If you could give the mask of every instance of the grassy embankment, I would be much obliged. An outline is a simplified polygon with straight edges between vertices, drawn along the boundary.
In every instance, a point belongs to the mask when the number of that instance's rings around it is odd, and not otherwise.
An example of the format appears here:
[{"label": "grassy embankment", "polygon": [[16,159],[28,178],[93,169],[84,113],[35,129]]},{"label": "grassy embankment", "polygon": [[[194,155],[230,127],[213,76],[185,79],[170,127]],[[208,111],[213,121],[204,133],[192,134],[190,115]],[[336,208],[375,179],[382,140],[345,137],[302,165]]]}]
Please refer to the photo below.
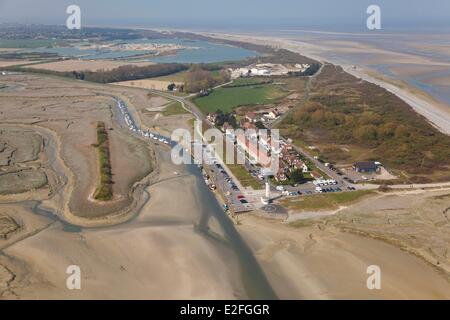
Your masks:
[{"label": "grassy embankment", "polygon": [[337,209],[341,206],[348,205],[364,197],[375,193],[369,190],[359,190],[361,191],[348,192],[319,194],[308,196],[292,198],[285,198],[280,201],[281,205],[285,207],[290,210],[301,211],[331,210]]},{"label": "grassy embankment", "polygon": [[98,159],[99,171],[100,177],[98,186],[94,193],[94,199],[102,201],[108,201],[113,198],[112,177],[112,170],[110,156],[109,139],[107,131],[104,122],[97,122],[97,142],[94,146],[98,152]]}]

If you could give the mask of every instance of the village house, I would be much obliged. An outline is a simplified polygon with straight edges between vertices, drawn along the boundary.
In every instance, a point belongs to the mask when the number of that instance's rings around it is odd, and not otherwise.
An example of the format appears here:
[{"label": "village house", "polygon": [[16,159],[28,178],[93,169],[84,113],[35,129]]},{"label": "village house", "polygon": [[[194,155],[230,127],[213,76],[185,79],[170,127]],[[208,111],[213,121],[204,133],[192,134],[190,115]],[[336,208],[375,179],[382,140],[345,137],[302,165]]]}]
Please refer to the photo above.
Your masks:
[{"label": "village house", "polygon": [[380,170],[380,164],[377,162],[369,161],[366,161],[362,162],[356,162],[353,166],[353,168],[356,172],[361,173],[372,173],[379,172]]},{"label": "village house", "polygon": [[222,127],[222,131],[225,133],[230,130],[231,130],[235,129],[227,122],[224,122],[223,126]]},{"label": "village house", "polygon": [[287,150],[288,151],[292,151],[293,149],[293,148],[292,144],[288,143],[287,143],[283,145],[283,148]]},{"label": "village house", "polygon": [[299,160],[298,158],[295,154],[291,154],[285,159],[284,160],[290,165],[288,166],[292,166]]},{"label": "village house", "polygon": [[253,112],[249,112],[245,115],[245,119],[246,119],[251,122],[253,123],[257,121],[257,115]]},{"label": "village house", "polygon": [[294,164],[294,168],[298,170],[302,171],[302,173],[306,173],[309,172],[309,168],[308,167],[303,161],[299,160],[298,162]]},{"label": "village house", "polygon": [[242,128],[246,130],[251,130],[249,129],[255,130],[258,128],[252,123],[247,121],[248,122],[243,122],[241,125]]},{"label": "village house", "polygon": [[281,182],[287,181],[289,177],[288,176],[288,171],[285,167],[281,167],[283,168],[280,168],[275,176],[276,181]]},{"label": "village house", "polygon": [[246,135],[238,132],[236,139],[237,145],[245,151],[248,156],[249,160],[254,161],[252,162],[258,163],[263,167],[267,168],[271,166],[272,159],[270,154],[261,147],[260,148],[256,140],[250,138]]},{"label": "village house", "polygon": [[271,110],[267,115],[266,117],[270,119],[275,119],[279,118],[281,114],[276,107],[275,109]]},{"label": "village house", "polygon": [[317,171],[313,171],[312,173],[311,171],[311,177],[315,179],[316,180],[324,179],[323,178],[323,176],[319,173]]},{"label": "village house", "polygon": [[285,160],[289,157],[290,153],[289,150],[288,150],[283,146],[281,149],[281,150],[279,154],[279,158],[284,160],[287,161]]}]

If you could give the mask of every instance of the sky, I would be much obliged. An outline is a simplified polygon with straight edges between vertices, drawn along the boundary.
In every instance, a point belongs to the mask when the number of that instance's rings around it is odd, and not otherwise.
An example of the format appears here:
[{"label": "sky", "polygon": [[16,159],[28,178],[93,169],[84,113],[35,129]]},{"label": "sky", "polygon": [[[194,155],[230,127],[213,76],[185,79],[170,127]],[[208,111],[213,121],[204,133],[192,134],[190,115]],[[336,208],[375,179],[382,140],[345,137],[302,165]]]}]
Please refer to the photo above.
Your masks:
[{"label": "sky", "polygon": [[387,28],[406,27],[413,27],[417,29],[450,26],[450,0],[31,0],[0,0],[0,22],[34,23],[45,24],[64,24],[67,18],[66,9],[68,5],[75,4],[81,7],[83,25],[111,26],[162,27],[205,29],[263,29],[306,28],[343,29],[347,27],[364,27],[368,16],[366,12],[367,7],[372,4],[380,5],[383,27]]}]

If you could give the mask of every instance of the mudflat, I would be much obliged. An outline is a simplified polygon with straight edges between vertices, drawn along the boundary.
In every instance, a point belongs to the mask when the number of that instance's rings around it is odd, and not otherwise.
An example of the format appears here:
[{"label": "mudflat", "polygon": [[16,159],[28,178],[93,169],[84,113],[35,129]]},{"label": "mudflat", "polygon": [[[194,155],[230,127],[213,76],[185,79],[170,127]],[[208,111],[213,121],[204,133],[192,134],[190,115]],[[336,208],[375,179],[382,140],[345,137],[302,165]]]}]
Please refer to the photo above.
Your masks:
[{"label": "mudflat", "polygon": [[[378,230],[380,237],[376,239],[361,233],[351,233],[342,228],[318,218],[314,221],[304,221],[295,227],[277,220],[251,215],[241,218],[238,229],[255,254],[278,296],[283,299],[446,299],[450,299],[450,277],[437,269],[423,259],[401,250],[397,243],[382,241],[383,233],[386,238],[392,237],[391,230],[383,230],[383,215],[380,216],[379,224],[374,225]],[[381,290],[369,290],[366,283],[369,276],[366,269],[373,264],[381,268]],[[400,223],[396,230],[407,240],[410,234]],[[359,206],[351,210],[362,213]],[[340,217],[347,217],[343,214],[335,217],[338,222]],[[362,220],[357,220],[362,225],[366,225]],[[400,202],[408,200],[399,198]],[[351,214],[347,219],[352,220]]]},{"label": "mudflat", "polygon": [[[0,239],[0,246],[7,255],[0,256],[0,296],[4,299],[36,299],[40,298],[57,299],[227,299],[248,298],[241,276],[240,265],[235,252],[231,249],[223,229],[201,200],[204,196],[198,187],[200,180],[181,167],[173,165],[168,159],[168,153],[157,153],[159,175],[146,190],[151,199],[141,208],[137,217],[129,222],[111,228],[84,229],[74,232],[65,231],[62,225],[47,218],[38,216],[22,205],[11,205],[3,209],[11,216],[20,219],[34,231],[24,231],[3,245]],[[82,290],[70,290],[66,289],[67,267],[74,264],[80,266],[82,274]],[[180,175],[173,175],[175,169]]]},{"label": "mudflat", "polygon": [[[36,153],[36,147],[23,145],[22,141],[27,140],[26,134],[23,138],[12,133],[20,126],[29,132],[43,130],[48,133],[43,143],[44,155],[53,150],[55,161],[60,162],[60,176],[68,177],[64,186],[58,186],[60,192],[65,193],[61,204],[68,220],[72,216],[80,224],[82,219],[96,219],[112,215],[126,213],[137,202],[131,192],[133,185],[148,175],[152,170],[152,153],[147,144],[131,135],[128,130],[117,125],[113,118],[117,111],[115,97],[127,99],[132,109],[134,101],[147,100],[146,92],[134,89],[92,84],[55,77],[23,74],[14,74],[1,77],[4,88],[0,90],[0,119],[4,125],[8,125],[11,132],[6,137],[7,130],[2,135],[4,150],[0,162],[8,161],[8,150],[18,150],[13,157],[24,158],[26,152]],[[96,141],[96,124],[99,120],[107,124],[110,139],[114,197],[112,201],[104,202],[93,200],[92,195],[99,181],[99,168],[96,149],[93,145]],[[36,173],[35,178],[29,177],[31,188],[40,187],[36,180],[44,181],[39,172],[28,171],[20,173],[27,177],[32,173]],[[11,174],[4,178],[10,180],[18,177]],[[21,142],[23,147],[13,147]],[[24,191],[19,189],[9,193]]]}]

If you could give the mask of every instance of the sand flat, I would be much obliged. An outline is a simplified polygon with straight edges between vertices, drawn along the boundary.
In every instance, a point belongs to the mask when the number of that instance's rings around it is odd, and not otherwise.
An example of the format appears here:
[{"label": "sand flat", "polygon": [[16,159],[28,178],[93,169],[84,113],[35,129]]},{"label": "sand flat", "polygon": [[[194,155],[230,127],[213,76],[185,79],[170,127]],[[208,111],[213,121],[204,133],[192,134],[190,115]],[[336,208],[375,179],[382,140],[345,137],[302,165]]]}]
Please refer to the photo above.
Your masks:
[{"label": "sand flat", "polygon": [[[17,276],[4,298],[39,299],[45,298],[50,299],[235,299],[248,297],[242,285],[240,269],[235,253],[228,247],[225,239],[217,240],[199,231],[198,226],[205,212],[200,201],[202,197],[197,188],[197,182],[189,173],[167,161],[168,154],[165,154],[158,169],[160,173],[159,179],[146,190],[150,195],[150,201],[142,208],[138,217],[130,222],[115,227],[95,229],[86,229],[79,232],[65,232],[58,222],[32,236],[16,242],[5,249],[8,257],[0,257],[0,265],[5,266]],[[74,264],[80,266],[82,273],[82,291],[71,291],[66,288],[66,267]],[[211,223],[210,230],[220,237],[221,232],[216,223]],[[174,170],[180,171],[180,175],[173,175]],[[25,216],[23,223],[27,223]]]},{"label": "sand flat", "polygon": [[[336,230],[328,230],[322,231],[316,228],[293,228],[274,220],[269,220],[259,217],[249,216],[242,219],[239,230],[254,251],[275,290],[281,299],[305,298],[309,299],[450,299],[450,283],[423,261],[395,247],[380,241],[349,234],[342,233]],[[368,290],[366,284],[367,277],[366,268],[371,265],[379,265],[382,271],[382,290]]]}]

